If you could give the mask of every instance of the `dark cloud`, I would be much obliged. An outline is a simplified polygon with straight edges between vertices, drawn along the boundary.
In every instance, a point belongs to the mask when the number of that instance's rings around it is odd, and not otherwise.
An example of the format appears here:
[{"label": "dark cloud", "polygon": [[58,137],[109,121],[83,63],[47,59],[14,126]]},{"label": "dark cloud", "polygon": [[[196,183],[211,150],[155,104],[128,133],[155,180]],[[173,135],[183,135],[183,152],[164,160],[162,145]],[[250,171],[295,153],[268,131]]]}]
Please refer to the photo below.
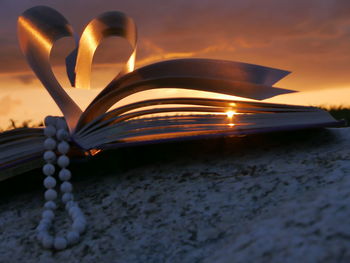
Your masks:
[{"label": "dark cloud", "polygon": [[29,84],[33,83],[34,80],[36,80],[35,76],[32,74],[25,74],[21,75],[17,75],[13,77],[18,80],[22,83],[25,84]]},{"label": "dark cloud", "polygon": [[[169,1],[157,0],[150,1],[144,0],[117,1],[111,0],[100,1],[94,0],[56,1],[30,0],[1,0],[0,17],[0,72],[29,71],[18,47],[16,36],[16,19],[25,9],[39,4],[52,6],[64,14],[79,33],[85,24],[93,17],[107,10],[119,10],[125,12],[134,18],[139,27],[139,45],[138,60],[146,62],[180,56],[194,56],[236,60],[287,69],[295,72],[294,86],[304,83],[303,89],[325,87],[332,85],[347,85],[350,81],[347,73],[350,69],[350,56],[348,52],[350,44],[350,0],[234,0],[173,0]],[[129,48],[119,42],[107,41],[98,51],[95,63],[117,63],[126,59],[125,51]],[[63,59],[72,47],[64,44],[53,56],[53,65],[63,65]]]}]

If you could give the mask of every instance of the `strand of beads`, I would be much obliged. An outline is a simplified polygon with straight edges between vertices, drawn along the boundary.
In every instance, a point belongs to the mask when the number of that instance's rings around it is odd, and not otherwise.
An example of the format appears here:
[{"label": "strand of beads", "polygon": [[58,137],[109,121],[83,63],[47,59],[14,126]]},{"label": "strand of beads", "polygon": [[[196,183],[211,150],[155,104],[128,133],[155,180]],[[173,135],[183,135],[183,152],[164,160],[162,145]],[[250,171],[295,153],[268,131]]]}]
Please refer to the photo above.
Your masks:
[{"label": "strand of beads", "polygon": [[[79,240],[81,234],[86,230],[86,221],[85,217],[77,203],[74,201],[73,190],[73,186],[69,181],[71,178],[71,172],[67,168],[70,162],[67,154],[70,148],[68,141],[69,137],[68,129],[66,123],[63,118],[49,116],[45,118],[45,126],[44,133],[47,138],[44,143],[45,150],[46,150],[43,157],[46,163],[43,167],[43,172],[46,177],[44,180],[44,185],[47,190],[45,192],[45,201],[44,210],[42,214],[42,218],[37,228],[37,237],[44,247],[49,249],[53,248],[57,250],[62,250],[71,245],[76,244]],[[59,176],[61,183],[60,188],[62,201],[65,205],[65,209],[71,218],[72,222],[71,230],[64,236],[53,236],[49,232],[53,225],[53,221],[55,217],[55,211],[57,207],[56,200],[58,195],[55,189],[57,182],[54,177],[55,171],[55,163],[60,167]],[[55,151],[56,149],[59,154],[58,159],[55,152]]]}]

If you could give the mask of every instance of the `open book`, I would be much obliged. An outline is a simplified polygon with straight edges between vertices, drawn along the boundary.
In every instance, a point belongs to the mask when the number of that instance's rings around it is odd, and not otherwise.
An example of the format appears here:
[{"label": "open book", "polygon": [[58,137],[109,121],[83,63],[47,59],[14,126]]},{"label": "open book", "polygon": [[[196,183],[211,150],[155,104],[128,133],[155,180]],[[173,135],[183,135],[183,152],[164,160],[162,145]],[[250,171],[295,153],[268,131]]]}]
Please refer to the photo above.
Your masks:
[{"label": "open book", "polygon": [[[20,16],[18,22],[18,30],[20,46],[32,69],[54,100],[62,112],[70,133],[70,143],[85,152],[92,154],[101,150],[142,144],[223,136],[233,136],[276,131],[301,129],[319,127],[328,127],[343,126],[342,122],[337,121],[326,112],[315,107],[296,106],[256,102],[278,95],[294,91],[273,87],[276,82],[286,76],[290,72],[266,67],[237,62],[206,59],[182,59],[165,61],[134,69],[136,50],[136,27],[132,19],[119,12],[107,12],[92,20],[85,28],[80,38],[75,37],[78,46],[66,59],[67,73],[72,85],[78,88],[89,88],[91,67],[93,56],[98,46],[103,39],[110,36],[124,37],[134,48],[124,68],[99,94],[83,112],[60,85],[52,71],[50,63],[50,52],[55,42],[62,37],[74,36],[72,28],[63,16],[51,8],[40,6],[29,9]],[[44,148],[43,143],[45,139],[42,128],[21,128],[0,133],[0,180],[40,166]],[[214,92],[248,98],[255,101],[240,101],[192,97],[182,97],[145,100],[138,101],[110,110],[112,106],[125,97],[138,92],[157,88],[175,88]]]}]

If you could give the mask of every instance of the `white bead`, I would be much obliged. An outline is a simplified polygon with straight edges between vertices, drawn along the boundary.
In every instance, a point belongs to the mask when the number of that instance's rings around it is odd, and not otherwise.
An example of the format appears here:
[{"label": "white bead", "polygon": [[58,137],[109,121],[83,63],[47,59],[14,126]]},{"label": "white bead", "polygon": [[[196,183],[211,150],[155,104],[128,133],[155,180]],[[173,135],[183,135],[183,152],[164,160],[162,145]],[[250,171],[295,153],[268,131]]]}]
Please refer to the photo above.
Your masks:
[{"label": "white bead", "polygon": [[59,176],[60,180],[65,181],[70,180],[71,178],[71,174],[70,170],[66,169],[61,169],[60,173],[59,171]]},{"label": "white bead", "polygon": [[77,218],[73,220],[73,225],[76,221],[77,224],[79,224],[83,225],[84,228],[84,230],[87,224],[84,216],[82,215],[84,214],[80,214]]},{"label": "white bead", "polygon": [[51,227],[53,219],[47,218],[42,218],[40,222],[40,224],[41,224],[47,227],[48,230],[50,227]]},{"label": "white bead", "polygon": [[50,125],[48,127],[47,125],[44,129],[44,132],[45,136],[50,137],[52,137],[56,135],[56,130],[54,126]]},{"label": "white bead", "polygon": [[84,220],[84,217],[82,213],[83,212],[78,211],[80,212],[76,212],[72,213],[72,218],[75,223],[77,221],[82,222],[83,220],[86,224],[86,220],[85,222]]},{"label": "white bead", "polygon": [[73,221],[72,229],[77,232],[81,234],[82,233],[85,231],[85,227],[87,226],[80,221],[75,221],[74,223]]},{"label": "white bead", "polygon": [[[62,250],[66,248],[68,244],[78,243],[80,235],[86,229],[86,221],[84,215],[81,210],[73,200],[73,188],[72,184],[67,181],[71,179],[71,172],[66,168],[70,162],[69,158],[65,155],[70,151],[70,146],[68,142],[70,136],[67,124],[64,118],[60,118],[49,116],[45,118],[46,129],[44,129],[44,133],[47,138],[44,142],[44,147],[46,150],[43,157],[46,163],[43,167],[43,173],[47,176],[44,180],[44,186],[49,189],[45,191],[45,196],[46,202],[44,205],[44,209],[40,223],[37,228],[38,234],[38,238],[45,248],[54,248],[57,250]],[[57,165],[62,168],[59,173],[59,177],[63,182],[60,187],[62,194],[62,200],[65,205],[65,207],[72,219],[72,231],[69,232],[66,237],[54,237],[49,234],[49,230],[52,226],[55,215],[54,211],[57,206],[54,201],[58,196],[57,191],[53,189],[57,184],[56,179],[52,176],[55,172],[55,161],[57,161]],[[57,157],[55,151],[56,147],[61,156]]]},{"label": "white bead", "polygon": [[64,118],[58,118],[56,121],[56,127],[57,125],[58,129],[62,129],[66,130],[68,129],[67,124]]},{"label": "white bead", "polygon": [[76,206],[74,206],[70,208],[68,212],[71,217],[75,217],[73,216],[82,212],[78,211],[81,210]]},{"label": "white bead", "polygon": [[56,134],[57,139],[60,140],[67,140],[69,138],[69,134],[67,130],[63,129],[59,129]]},{"label": "white bead", "polygon": [[45,164],[43,167],[43,172],[46,176],[50,176],[54,174],[55,172],[55,166],[51,164]]},{"label": "white bead", "polygon": [[76,205],[74,201],[70,200],[72,201],[68,201],[65,205],[66,210],[68,211],[73,207]]},{"label": "white bead", "polygon": [[58,150],[61,154],[65,154],[68,153],[68,152],[70,148],[69,144],[65,141],[63,141],[59,143],[57,148]]},{"label": "white bead", "polygon": [[56,206],[55,202],[51,201],[47,201],[44,205],[44,207],[45,209],[54,210],[57,208],[57,204]]},{"label": "white bead", "polygon": [[42,242],[42,241],[45,236],[46,235],[48,234],[44,231],[38,231],[37,236],[36,236],[39,241]]},{"label": "white bead", "polygon": [[62,155],[58,158],[57,163],[61,168],[64,168],[68,166],[69,164],[69,159],[66,155]]},{"label": "white bead", "polygon": [[50,162],[51,163],[55,161],[56,159],[56,155],[53,151],[49,150],[51,151],[47,151],[45,152],[43,157],[46,162]]},{"label": "white bead", "polygon": [[45,235],[42,240],[42,244],[44,248],[49,249],[53,247],[53,242],[54,240],[52,236],[50,235]]},{"label": "white bead", "polygon": [[43,223],[42,224],[42,220],[37,227],[36,230],[39,232],[44,232],[48,230],[49,228],[49,224]]},{"label": "white bead", "polygon": [[67,202],[72,200],[73,199],[73,195],[70,193],[64,193],[62,197],[62,201],[63,203],[67,203]]},{"label": "white bead", "polygon": [[54,248],[57,250],[62,250],[66,248],[67,246],[67,240],[63,237],[56,237],[54,240]]},{"label": "white bead", "polygon": [[42,214],[42,218],[44,219],[53,220],[55,216],[52,210],[45,210]]},{"label": "white bead", "polygon": [[52,201],[56,199],[57,197],[57,193],[56,191],[52,189],[47,189],[49,190],[45,191],[45,199],[48,201]]},{"label": "white bead", "polygon": [[70,231],[67,235],[67,238],[68,244],[74,244],[78,242],[80,237],[80,236],[79,232],[74,231]]},{"label": "white bead", "polygon": [[56,121],[54,117],[52,116],[47,116],[44,120],[45,125],[47,126],[51,125],[55,125]]},{"label": "white bead", "polygon": [[72,192],[73,188],[71,183],[66,181],[62,183],[60,187],[60,190],[65,193],[69,193]]},{"label": "white bead", "polygon": [[47,176],[44,180],[44,186],[49,189],[50,188],[54,188],[56,185],[56,180],[55,178],[51,176]]},{"label": "white bead", "polygon": [[56,141],[55,140],[51,138],[47,138],[44,142],[44,146],[46,150],[51,150],[55,149],[56,145]]}]

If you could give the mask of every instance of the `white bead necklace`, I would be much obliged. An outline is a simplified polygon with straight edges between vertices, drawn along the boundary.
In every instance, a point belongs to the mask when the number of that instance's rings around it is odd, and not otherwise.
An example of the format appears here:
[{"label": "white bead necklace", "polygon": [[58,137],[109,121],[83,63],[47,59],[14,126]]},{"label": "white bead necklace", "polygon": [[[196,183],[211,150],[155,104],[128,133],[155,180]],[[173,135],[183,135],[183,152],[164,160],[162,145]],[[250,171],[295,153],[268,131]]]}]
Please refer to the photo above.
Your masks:
[{"label": "white bead necklace", "polygon": [[[45,126],[44,133],[46,137],[44,144],[45,150],[46,150],[43,157],[46,163],[43,167],[43,172],[46,177],[43,182],[46,189],[45,194],[45,199],[44,210],[42,214],[42,218],[37,228],[37,238],[45,248],[50,249],[62,250],[78,242],[81,234],[86,230],[86,219],[80,208],[73,198],[74,198],[72,191],[73,189],[72,185],[69,181],[71,177],[71,172],[67,168],[70,162],[68,156],[66,155],[69,151],[70,147],[68,142],[69,138],[69,132],[65,120],[62,118],[49,116],[45,118]],[[58,195],[55,189],[57,182],[54,177],[55,171],[55,163],[61,168],[58,176],[61,181],[60,189],[62,202],[65,204],[65,209],[68,213],[72,221],[71,230],[64,236],[57,236],[51,235],[49,231],[52,228],[55,215],[54,211],[57,207],[55,200],[57,199]],[[54,150],[57,150],[59,154],[58,159]]]}]

